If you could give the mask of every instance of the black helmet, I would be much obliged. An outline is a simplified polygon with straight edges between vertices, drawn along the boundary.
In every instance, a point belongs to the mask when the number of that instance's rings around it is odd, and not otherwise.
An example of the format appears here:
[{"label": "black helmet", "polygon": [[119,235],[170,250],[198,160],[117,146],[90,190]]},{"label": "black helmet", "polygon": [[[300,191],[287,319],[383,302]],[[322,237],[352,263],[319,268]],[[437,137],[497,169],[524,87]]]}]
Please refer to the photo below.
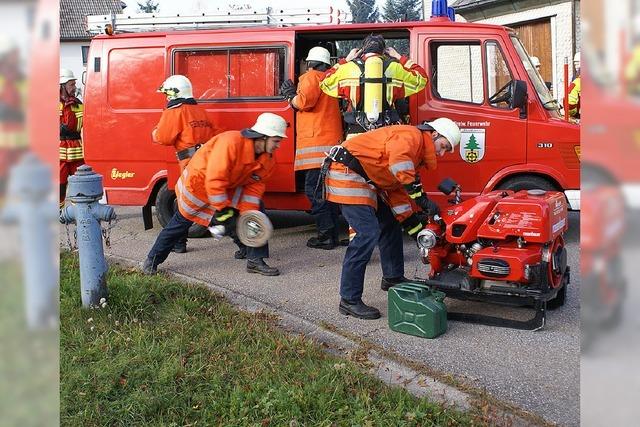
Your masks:
[{"label": "black helmet", "polygon": [[385,42],[383,36],[379,35],[370,34],[364,39],[362,47],[362,54],[371,53],[376,53],[380,54],[384,53],[385,47]]}]

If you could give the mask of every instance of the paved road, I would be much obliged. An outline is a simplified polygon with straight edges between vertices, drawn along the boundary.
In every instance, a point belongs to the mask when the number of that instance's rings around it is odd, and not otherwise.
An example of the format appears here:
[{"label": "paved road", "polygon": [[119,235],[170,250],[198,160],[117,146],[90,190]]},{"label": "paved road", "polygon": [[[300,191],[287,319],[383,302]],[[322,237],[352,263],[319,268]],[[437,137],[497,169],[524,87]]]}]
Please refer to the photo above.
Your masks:
[{"label": "paved road", "polygon": [[[363,321],[340,315],[337,310],[339,277],[344,248],[331,251],[306,249],[305,242],[313,233],[309,216],[303,213],[269,212],[277,229],[271,244],[271,264],[281,269],[282,275],[278,277],[264,277],[244,272],[244,261],[233,260],[234,245],[228,238],[216,243],[211,239],[190,239],[188,254],[172,254],[161,267],[192,276],[252,297],[275,308],[286,311],[316,323],[325,322],[350,333],[358,335],[396,353],[444,373],[449,373],[471,385],[486,390],[495,397],[541,416],[549,421],[571,426],[579,425],[579,382],[580,378],[578,278],[579,236],[579,214],[571,213],[568,237],[569,263],[573,272],[567,304],[559,310],[549,313],[545,330],[534,332],[450,322],[448,332],[436,340],[426,340],[394,332],[387,327],[386,294],[379,287],[381,272],[377,250],[367,271],[364,300],[382,310],[383,318],[375,321]],[[142,262],[157,234],[158,228],[144,232],[138,208],[118,208],[119,221],[112,233],[110,254]],[[405,240],[406,276],[425,276],[425,271],[411,242]],[[522,309],[504,308],[476,303],[448,302],[449,307],[479,307],[499,313],[522,313]],[[63,229],[60,238],[67,240]]]}]

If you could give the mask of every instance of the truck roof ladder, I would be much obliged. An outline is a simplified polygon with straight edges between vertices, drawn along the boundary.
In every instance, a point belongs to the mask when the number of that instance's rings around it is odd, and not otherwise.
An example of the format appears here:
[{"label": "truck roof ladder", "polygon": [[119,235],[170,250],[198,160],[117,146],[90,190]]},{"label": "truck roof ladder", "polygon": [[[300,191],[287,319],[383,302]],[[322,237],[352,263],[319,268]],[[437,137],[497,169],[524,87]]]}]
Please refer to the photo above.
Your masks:
[{"label": "truck roof ladder", "polygon": [[197,15],[160,15],[155,13],[96,15],[86,16],[86,29],[89,34],[95,35],[104,33],[108,34],[128,32],[141,32],[159,30],[180,30],[211,29],[231,27],[272,26],[308,25],[319,24],[336,24],[350,22],[352,16],[344,11],[330,7],[320,8],[278,9],[269,7],[259,9],[222,11],[214,13],[204,13]]}]

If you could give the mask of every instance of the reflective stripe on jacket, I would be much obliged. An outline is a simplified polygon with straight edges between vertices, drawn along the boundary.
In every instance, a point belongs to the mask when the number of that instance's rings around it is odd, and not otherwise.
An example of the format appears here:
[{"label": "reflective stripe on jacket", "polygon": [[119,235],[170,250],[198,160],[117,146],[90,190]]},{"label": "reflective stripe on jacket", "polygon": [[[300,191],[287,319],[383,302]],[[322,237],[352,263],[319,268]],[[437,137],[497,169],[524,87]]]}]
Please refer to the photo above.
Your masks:
[{"label": "reflective stripe on jacket", "polygon": [[76,161],[84,159],[83,148],[80,140],[64,140],[60,141],[59,150],[59,161]]},{"label": "reflective stripe on jacket", "polygon": [[297,87],[297,95],[293,98],[292,103],[298,110],[296,114],[296,148],[294,170],[302,170],[320,168],[326,156],[324,153],[328,152],[331,147],[340,143],[342,139],[342,118],[337,100],[324,94],[320,89],[319,84],[324,76],[323,72],[311,69],[301,76]]},{"label": "reflective stripe on jacket", "polygon": [[[174,146],[176,152],[193,147],[199,144],[203,144],[220,132],[214,127],[208,117],[204,107],[196,104],[179,104],[179,105],[165,109],[162,114],[154,135],[154,142],[160,144],[170,146]],[[179,160],[181,170],[184,170],[190,159]]]},{"label": "reflective stripe on jacket", "polygon": [[189,162],[175,188],[180,212],[186,218],[204,226],[208,226],[215,211],[230,207],[234,207],[242,213],[249,210],[258,210],[266,187],[264,182],[273,172],[275,163],[271,155],[263,153],[256,160],[253,140],[243,137],[239,131],[227,131],[215,136],[199,149]]},{"label": "reflective stripe on jacket", "polygon": [[[387,101],[389,105],[394,105],[394,101],[414,94],[424,89],[428,81],[426,71],[419,65],[403,55],[398,62],[391,62],[384,72],[384,76],[392,80],[387,83]],[[321,90],[330,96],[349,100],[352,108],[357,106],[360,96],[360,77],[362,73],[360,68],[356,63],[342,59],[330,69],[327,72],[320,85]]]},{"label": "reflective stripe on jacket", "polygon": [[[82,131],[83,119],[83,104],[77,101],[79,103],[68,103],[66,104],[61,100],[58,105],[59,111],[60,126],[64,125],[70,131],[79,133]],[[62,139],[62,134],[61,137],[59,147],[59,161],[76,161],[84,159],[82,143],[80,139]]]},{"label": "reflective stripe on jacket", "polygon": [[377,208],[376,190],[381,191],[383,196],[389,204],[398,220],[406,219],[414,211],[411,200],[403,186],[414,182],[419,168],[424,166],[428,170],[436,170],[437,162],[435,148],[430,133],[420,131],[415,126],[401,125],[394,125],[373,130],[353,137],[342,144],[358,160],[368,176],[375,185],[375,189],[367,184],[361,177],[341,164],[333,162],[324,182],[328,201],[344,204],[363,204]]}]

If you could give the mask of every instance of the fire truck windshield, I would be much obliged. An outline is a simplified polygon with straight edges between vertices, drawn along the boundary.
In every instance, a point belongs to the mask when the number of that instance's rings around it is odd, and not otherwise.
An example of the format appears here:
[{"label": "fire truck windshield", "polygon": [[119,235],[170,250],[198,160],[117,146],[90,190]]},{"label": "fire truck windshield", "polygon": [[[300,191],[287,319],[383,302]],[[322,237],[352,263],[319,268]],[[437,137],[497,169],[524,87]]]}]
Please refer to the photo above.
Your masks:
[{"label": "fire truck windshield", "polygon": [[560,105],[556,99],[554,99],[538,72],[533,65],[521,41],[515,35],[511,35],[511,39],[530,79],[533,84],[544,107],[548,110],[559,112]]}]

